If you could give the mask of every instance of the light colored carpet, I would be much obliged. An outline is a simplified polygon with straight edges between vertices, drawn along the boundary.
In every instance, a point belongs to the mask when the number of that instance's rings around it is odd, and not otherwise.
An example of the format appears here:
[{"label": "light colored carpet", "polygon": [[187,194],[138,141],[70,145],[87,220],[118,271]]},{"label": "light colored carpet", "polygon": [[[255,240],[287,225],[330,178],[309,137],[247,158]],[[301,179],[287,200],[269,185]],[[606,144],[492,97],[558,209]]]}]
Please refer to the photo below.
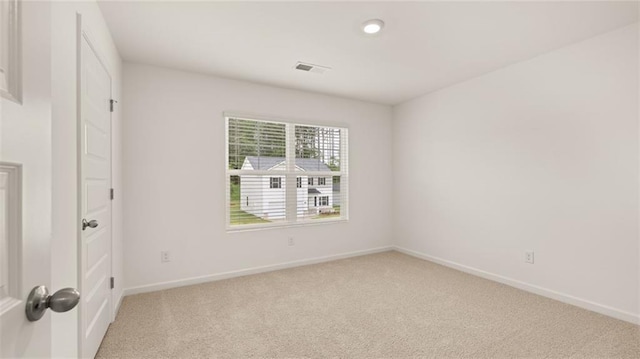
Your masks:
[{"label": "light colored carpet", "polygon": [[99,358],[239,358],[253,357],[294,358],[398,358],[417,357],[440,358],[640,358],[640,327],[470,275],[396,252],[386,252],[371,255],[197,285],[126,297],[115,322],[111,326],[98,354]]}]

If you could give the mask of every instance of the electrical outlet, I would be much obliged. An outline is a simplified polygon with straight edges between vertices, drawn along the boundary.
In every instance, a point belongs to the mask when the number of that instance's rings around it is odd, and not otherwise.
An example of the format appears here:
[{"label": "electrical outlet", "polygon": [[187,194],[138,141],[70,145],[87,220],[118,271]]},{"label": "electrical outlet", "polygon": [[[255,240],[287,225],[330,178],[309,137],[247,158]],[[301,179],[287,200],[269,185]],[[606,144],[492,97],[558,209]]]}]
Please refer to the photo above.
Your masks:
[{"label": "electrical outlet", "polygon": [[525,253],[525,262],[530,264],[534,264],[534,252],[532,251],[528,251],[526,252]]},{"label": "electrical outlet", "polygon": [[170,262],[170,253],[167,251],[161,251],[161,262],[166,263],[166,262]]},{"label": "electrical outlet", "polygon": [[289,237],[288,240],[288,246],[294,246],[295,244],[294,239],[293,237]]}]

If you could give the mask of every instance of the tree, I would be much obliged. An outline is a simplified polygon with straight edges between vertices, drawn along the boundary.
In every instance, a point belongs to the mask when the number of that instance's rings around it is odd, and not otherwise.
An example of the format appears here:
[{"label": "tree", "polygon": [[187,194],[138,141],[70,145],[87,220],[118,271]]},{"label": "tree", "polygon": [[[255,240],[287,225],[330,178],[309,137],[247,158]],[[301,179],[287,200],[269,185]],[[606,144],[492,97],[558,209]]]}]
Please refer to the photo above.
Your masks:
[{"label": "tree", "polygon": [[295,144],[295,148],[296,158],[318,158],[317,140],[318,136],[318,127],[302,126],[296,126],[295,131],[295,135],[296,139]]},{"label": "tree", "polygon": [[286,150],[286,132],[285,125],[276,123],[238,119],[229,119],[229,169],[240,169],[247,155],[248,156],[279,157],[284,157]]},{"label": "tree", "polygon": [[[229,142],[229,169],[241,169],[246,156],[279,157],[285,158],[286,153],[286,124],[230,118],[228,130]],[[340,130],[335,128],[295,125],[295,158],[317,159],[328,166],[332,170],[337,172],[340,168]]]}]

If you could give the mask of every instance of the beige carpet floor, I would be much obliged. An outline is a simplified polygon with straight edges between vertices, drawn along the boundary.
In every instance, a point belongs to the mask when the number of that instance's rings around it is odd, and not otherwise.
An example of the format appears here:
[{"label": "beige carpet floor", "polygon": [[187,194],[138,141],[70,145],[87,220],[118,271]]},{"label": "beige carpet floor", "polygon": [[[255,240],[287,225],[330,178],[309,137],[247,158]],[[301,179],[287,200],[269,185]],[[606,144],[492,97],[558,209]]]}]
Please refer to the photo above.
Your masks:
[{"label": "beige carpet floor", "polygon": [[371,255],[197,285],[126,297],[115,322],[111,326],[98,354],[98,358],[241,358],[252,357],[275,358],[405,358],[414,357],[437,358],[640,358],[640,327],[454,270],[396,252],[386,252]]}]

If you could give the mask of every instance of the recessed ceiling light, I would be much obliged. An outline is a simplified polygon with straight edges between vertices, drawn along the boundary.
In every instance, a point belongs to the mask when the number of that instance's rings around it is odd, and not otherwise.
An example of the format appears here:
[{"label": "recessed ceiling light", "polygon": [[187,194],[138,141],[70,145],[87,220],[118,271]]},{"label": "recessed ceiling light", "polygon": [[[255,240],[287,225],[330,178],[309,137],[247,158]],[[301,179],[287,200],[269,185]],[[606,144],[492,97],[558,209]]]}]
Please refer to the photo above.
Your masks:
[{"label": "recessed ceiling light", "polygon": [[382,20],[378,19],[374,19],[363,22],[362,29],[366,34],[375,34],[379,32],[383,27],[384,26],[384,22]]}]

